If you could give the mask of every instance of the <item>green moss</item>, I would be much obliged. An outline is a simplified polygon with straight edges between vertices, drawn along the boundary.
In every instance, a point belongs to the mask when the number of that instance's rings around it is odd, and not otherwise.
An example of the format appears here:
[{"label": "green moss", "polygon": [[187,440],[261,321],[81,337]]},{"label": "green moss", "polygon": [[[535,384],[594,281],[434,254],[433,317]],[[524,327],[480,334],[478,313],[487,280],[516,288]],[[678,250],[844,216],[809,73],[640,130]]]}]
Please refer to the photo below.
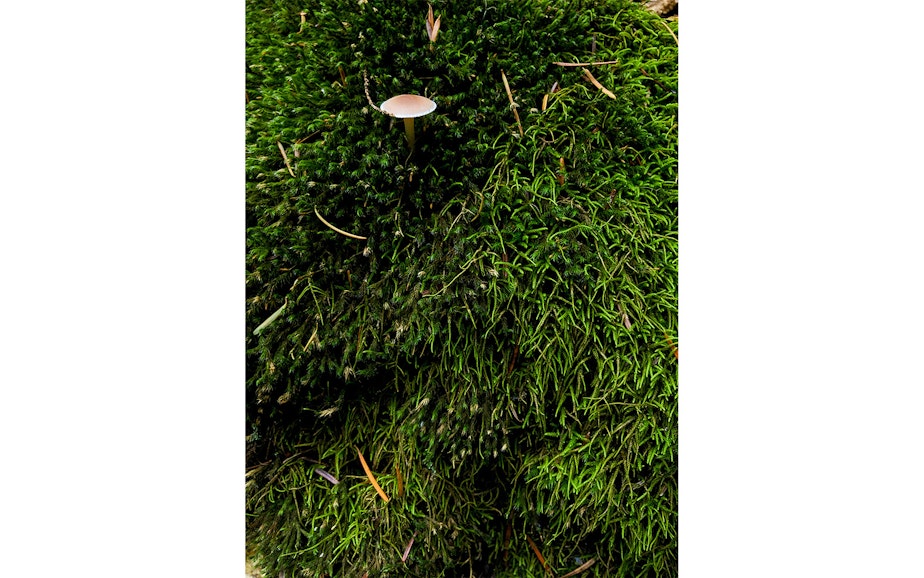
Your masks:
[{"label": "green moss", "polygon": [[[426,2],[341,1],[275,2],[247,1],[247,297],[248,543],[267,573],[345,576],[539,576],[544,571],[525,538],[530,537],[559,576],[593,557],[593,576],[676,575],[677,445],[675,336],[677,331],[677,46],[665,24],[630,1],[555,1],[485,5],[433,1],[442,28],[432,48],[425,30]],[[399,93],[423,93],[438,103],[436,112],[417,121],[417,145],[409,155],[402,124],[375,110],[373,105]],[[617,98],[611,99],[584,78],[580,67],[555,66],[553,62],[613,61],[618,64],[587,67]],[[358,462],[358,447],[392,501],[380,500]],[[511,85],[523,131],[521,135],[500,76],[502,70]],[[318,221],[315,211],[331,223],[366,240],[343,237]],[[320,467],[341,480],[335,486],[313,471]],[[398,497],[397,467],[403,475],[404,493]],[[400,558],[414,536],[406,565]],[[292,177],[276,143],[285,149]],[[273,322],[251,333],[282,308]]]}]

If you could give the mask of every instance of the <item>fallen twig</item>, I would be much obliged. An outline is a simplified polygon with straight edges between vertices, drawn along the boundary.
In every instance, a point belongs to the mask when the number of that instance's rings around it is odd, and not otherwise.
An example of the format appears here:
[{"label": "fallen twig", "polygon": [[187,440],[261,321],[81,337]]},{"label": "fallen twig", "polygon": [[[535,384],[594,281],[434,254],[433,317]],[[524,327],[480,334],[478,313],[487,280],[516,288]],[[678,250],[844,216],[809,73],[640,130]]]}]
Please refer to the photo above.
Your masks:
[{"label": "fallen twig", "polygon": [[367,237],[356,235],[345,231],[336,227],[324,219],[318,212],[315,207],[314,211],[317,217],[321,222],[332,230],[345,236],[356,239],[361,240],[366,240]]}]

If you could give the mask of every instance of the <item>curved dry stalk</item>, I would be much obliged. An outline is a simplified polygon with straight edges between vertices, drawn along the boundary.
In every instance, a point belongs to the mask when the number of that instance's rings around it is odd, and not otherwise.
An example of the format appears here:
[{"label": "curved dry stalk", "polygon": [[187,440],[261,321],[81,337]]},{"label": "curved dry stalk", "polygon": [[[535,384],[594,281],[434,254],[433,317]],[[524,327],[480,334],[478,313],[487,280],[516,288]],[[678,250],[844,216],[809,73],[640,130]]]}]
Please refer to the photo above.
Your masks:
[{"label": "curved dry stalk", "polygon": [[290,165],[289,160],[287,156],[284,148],[281,142],[277,141],[277,145],[281,153],[286,166],[290,175],[295,179],[295,175]]},{"label": "curved dry stalk", "polygon": [[372,108],[380,113],[383,111],[373,102],[369,93],[369,79],[366,70],[363,70],[364,85],[364,89],[365,95],[369,104]]},{"label": "curved dry stalk", "polygon": [[612,99],[616,100],[616,96],[609,90],[605,87],[585,68],[582,70],[584,77],[588,80],[605,94]]},{"label": "curved dry stalk", "polygon": [[517,112],[517,106],[513,99],[511,90],[503,69],[502,71],[501,69],[502,79],[510,104],[510,106],[514,114],[516,121],[518,125],[520,136],[523,137],[524,135],[524,131]]},{"label": "curved dry stalk", "polygon": [[318,212],[315,207],[314,211],[317,217],[321,222],[332,230],[338,233],[351,238],[361,240],[366,240],[367,237],[356,235],[345,231],[336,227],[324,219]]},{"label": "curved dry stalk", "polygon": [[670,27],[664,20],[660,20],[662,24],[666,27],[669,32],[673,37],[677,45],[679,46],[679,41],[676,35]]}]

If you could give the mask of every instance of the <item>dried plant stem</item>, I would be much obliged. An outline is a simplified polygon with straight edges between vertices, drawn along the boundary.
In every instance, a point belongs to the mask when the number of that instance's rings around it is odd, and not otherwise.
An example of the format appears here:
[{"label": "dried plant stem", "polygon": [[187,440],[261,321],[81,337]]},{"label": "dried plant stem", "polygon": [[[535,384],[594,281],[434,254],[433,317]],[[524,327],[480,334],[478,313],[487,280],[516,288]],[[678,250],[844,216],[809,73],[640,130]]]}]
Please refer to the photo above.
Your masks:
[{"label": "dried plant stem", "polygon": [[676,44],[679,46],[679,41],[676,35],[667,23],[663,20],[661,20],[662,24],[666,27],[669,32],[674,39]]},{"label": "dried plant stem", "polygon": [[253,335],[259,335],[262,331],[276,320],[283,312],[287,305],[287,299],[286,297],[284,304],[280,307],[263,322],[253,331]]},{"label": "dried plant stem", "polygon": [[364,69],[363,73],[364,83],[364,89],[365,95],[370,106],[375,110],[381,113],[382,112],[380,108],[374,104],[370,96],[369,91],[369,80],[366,72]]},{"label": "dried plant stem", "polygon": [[357,447],[357,450],[361,464],[368,478],[377,492],[380,496],[386,503],[390,501],[389,498],[381,487],[376,480],[365,460],[360,450]]},{"label": "dried plant stem", "polygon": [[291,167],[285,151],[283,146],[281,142],[277,141],[277,145],[281,153],[286,166],[291,176],[295,179],[295,175]]},{"label": "dried plant stem", "polygon": [[336,227],[324,219],[318,212],[315,207],[314,211],[317,217],[321,222],[332,230],[347,237],[360,240],[366,240],[367,237],[356,235],[345,231]]},{"label": "dried plant stem", "polygon": [[596,560],[595,559],[591,559],[575,569],[559,578],[569,578],[577,575],[585,571],[595,564]]},{"label": "dried plant stem", "polygon": [[502,76],[502,80],[510,103],[511,108],[514,114],[516,121],[518,125],[519,131],[521,137],[525,136],[518,114],[517,110],[517,106],[513,99],[511,90],[503,69],[501,72]]},{"label": "dried plant stem", "polygon": [[589,66],[610,64],[614,64],[618,63],[618,60],[613,60],[609,61],[603,61],[583,63],[575,63],[557,62],[553,62],[554,65],[565,67],[570,67]]},{"label": "dried plant stem", "polygon": [[582,71],[586,79],[588,80],[609,97],[616,100],[616,96],[611,91],[606,88],[585,68]]}]

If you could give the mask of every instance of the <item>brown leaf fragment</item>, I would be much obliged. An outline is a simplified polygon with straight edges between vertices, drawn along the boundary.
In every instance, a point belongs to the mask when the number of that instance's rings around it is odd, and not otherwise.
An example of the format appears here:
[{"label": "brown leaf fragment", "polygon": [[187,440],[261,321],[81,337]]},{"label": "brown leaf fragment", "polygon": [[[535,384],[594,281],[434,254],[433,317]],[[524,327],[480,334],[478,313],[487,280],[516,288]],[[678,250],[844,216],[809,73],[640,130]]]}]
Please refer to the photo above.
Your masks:
[{"label": "brown leaf fragment", "polygon": [[676,9],[678,6],[678,0],[651,0],[644,5],[646,9],[660,16],[665,16]]}]

